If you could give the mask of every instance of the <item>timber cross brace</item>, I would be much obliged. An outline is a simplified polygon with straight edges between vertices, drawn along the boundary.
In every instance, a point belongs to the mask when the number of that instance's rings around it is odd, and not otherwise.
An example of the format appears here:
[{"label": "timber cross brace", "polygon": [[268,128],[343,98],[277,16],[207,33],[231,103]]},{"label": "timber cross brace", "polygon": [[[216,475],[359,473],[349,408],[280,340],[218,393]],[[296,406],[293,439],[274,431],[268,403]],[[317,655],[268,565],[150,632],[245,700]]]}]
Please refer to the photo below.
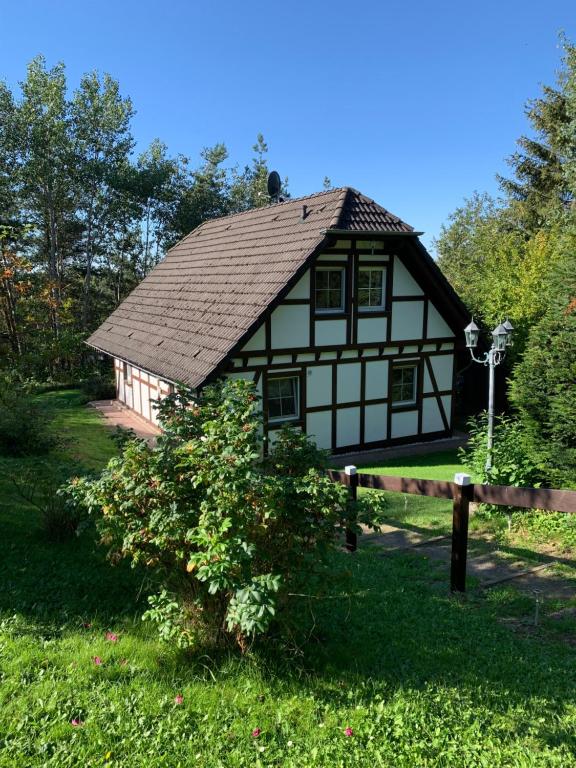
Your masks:
[{"label": "timber cross brace", "polygon": [[[466,592],[466,567],[468,543],[469,506],[471,502],[530,509],[538,509],[576,514],[576,491],[541,488],[524,488],[504,486],[473,484],[469,475],[462,473],[455,474],[454,482],[448,482],[411,478],[359,473],[354,465],[348,465],[344,471],[328,470],[328,475],[332,481],[341,483],[350,488],[351,500],[356,501],[359,487],[435,497],[453,500],[453,517],[450,586],[453,592]],[[355,530],[348,528],[346,532],[346,549],[351,552],[355,552],[357,548],[357,536]]]}]

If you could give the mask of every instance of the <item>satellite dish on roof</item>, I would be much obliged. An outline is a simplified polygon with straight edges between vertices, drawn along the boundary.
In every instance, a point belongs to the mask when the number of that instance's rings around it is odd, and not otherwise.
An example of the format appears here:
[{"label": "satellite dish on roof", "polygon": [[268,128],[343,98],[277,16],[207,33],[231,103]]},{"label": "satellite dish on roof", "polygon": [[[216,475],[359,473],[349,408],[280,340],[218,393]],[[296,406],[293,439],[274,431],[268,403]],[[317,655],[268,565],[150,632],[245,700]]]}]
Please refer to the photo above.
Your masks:
[{"label": "satellite dish on roof", "polygon": [[282,183],[281,182],[280,176],[277,171],[271,171],[268,177],[267,184],[267,188],[269,197],[277,201],[279,197]]}]

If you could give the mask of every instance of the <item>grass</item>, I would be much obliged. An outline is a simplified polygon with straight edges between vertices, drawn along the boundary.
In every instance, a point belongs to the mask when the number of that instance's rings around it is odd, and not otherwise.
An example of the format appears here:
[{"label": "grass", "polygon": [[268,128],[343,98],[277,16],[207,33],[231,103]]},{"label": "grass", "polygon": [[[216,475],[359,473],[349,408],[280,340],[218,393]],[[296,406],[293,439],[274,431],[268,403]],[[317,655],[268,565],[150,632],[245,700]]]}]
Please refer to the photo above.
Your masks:
[{"label": "grass", "polygon": [[[385,496],[388,505],[382,521],[391,525],[408,528],[423,534],[433,536],[450,532],[452,520],[452,502],[449,500],[391,492],[385,492]],[[362,473],[392,475],[444,481],[452,481],[455,473],[468,471],[459,458],[458,453],[455,449],[417,456],[390,459],[384,464],[360,465],[358,469]],[[361,488],[360,493],[372,493]]]},{"label": "grass", "polygon": [[[37,517],[13,493],[8,474],[20,472],[22,461],[3,460],[0,476],[0,767],[47,766],[204,766],[208,768],[274,766],[285,768],[357,766],[435,767],[576,766],[576,670],[574,649],[543,627],[542,634],[511,630],[503,620],[527,621],[533,606],[508,589],[458,600],[448,595],[444,575],[437,566],[415,555],[397,554],[383,558],[370,551],[334,555],[334,569],[339,576],[332,599],[303,601],[298,612],[312,632],[311,642],[298,653],[283,648],[255,649],[245,659],[235,655],[186,657],[158,642],[154,632],[137,618],[146,604],[142,574],[123,567],[111,567],[89,533],[66,544],[49,544],[42,536]],[[83,408],[78,394],[58,392],[45,395],[57,415],[57,429],[75,439],[70,451],[86,466],[97,469],[115,449],[96,414]],[[108,630],[118,635],[117,643],[105,639]],[[63,450],[52,461],[67,458]]]},{"label": "grass", "polygon": [[96,410],[85,406],[85,395],[76,390],[65,390],[63,391],[52,391],[42,395],[39,399],[52,418],[52,428],[63,439],[65,446],[63,450],[56,453],[55,459],[67,456],[77,461],[89,470],[100,470],[116,452],[116,445],[110,437],[109,431],[103,428],[102,419]]}]

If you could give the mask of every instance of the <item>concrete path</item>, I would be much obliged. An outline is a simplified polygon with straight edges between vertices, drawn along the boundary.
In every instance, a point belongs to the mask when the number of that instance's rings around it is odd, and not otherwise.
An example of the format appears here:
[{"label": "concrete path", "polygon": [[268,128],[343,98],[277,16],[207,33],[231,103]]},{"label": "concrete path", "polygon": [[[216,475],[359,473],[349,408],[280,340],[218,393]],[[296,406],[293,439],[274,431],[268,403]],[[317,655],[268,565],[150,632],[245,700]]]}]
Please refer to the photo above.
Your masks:
[{"label": "concrete path", "polygon": [[152,441],[161,433],[160,429],[137,414],[124,406],[117,400],[90,401],[89,405],[97,410],[104,419],[107,426],[113,429],[118,426],[128,429],[132,429],[137,437]]},{"label": "concrete path", "polygon": [[[576,560],[549,555],[537,555],[535,560],[522,558],[514,553],[512,548],[508,552],[489,539],[470,537],[469,542],[467,574],[477,579],[481,588],[488,588],[509,583],[516,588],[533,596],[537,595],[546,600],[559,600],[564,601],[576,598],[576,579],[557,573],[558,565],[567,565],[572,567],[576,578]],[[359,541],[360,545],[375,547],[383,550],[383,555],[395,551],[410,551],[444,564],[448,582],[451,554],[451,536],[427,537],[418,532],[387,525],[382,525],[379,532],[372,532],[366,529]]]}]

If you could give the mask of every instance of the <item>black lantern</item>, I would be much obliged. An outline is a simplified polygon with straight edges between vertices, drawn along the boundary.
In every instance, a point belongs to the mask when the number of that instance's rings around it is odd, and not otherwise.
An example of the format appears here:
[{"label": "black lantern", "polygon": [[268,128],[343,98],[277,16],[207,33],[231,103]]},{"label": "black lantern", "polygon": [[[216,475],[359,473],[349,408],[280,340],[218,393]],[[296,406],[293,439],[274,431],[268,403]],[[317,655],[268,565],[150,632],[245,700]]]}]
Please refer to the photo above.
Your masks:
[{"label": "black lantern", "polygon": [[464,330],[466,341],[466,347],[472,349],[476,348],[478,341],[480,332],[478,327],[472,318],[470,323]]}]

